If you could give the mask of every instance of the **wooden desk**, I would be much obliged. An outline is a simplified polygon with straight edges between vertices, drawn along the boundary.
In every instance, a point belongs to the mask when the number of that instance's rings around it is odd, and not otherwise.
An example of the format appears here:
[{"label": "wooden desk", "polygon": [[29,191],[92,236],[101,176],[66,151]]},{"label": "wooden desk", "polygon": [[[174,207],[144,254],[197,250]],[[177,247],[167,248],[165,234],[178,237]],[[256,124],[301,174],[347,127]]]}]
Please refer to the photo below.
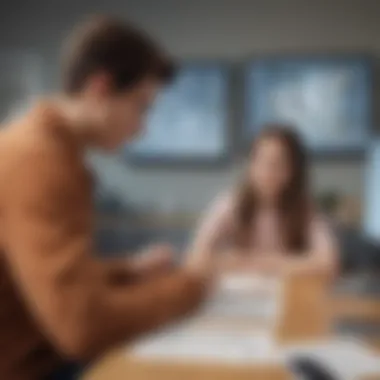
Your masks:
[{"label": "wooden desk", "polygon": [[[202,364],[176,363],[174,359],[172,363],[150,360],[137,360],[132,357],[128,357],[124,348],[110,354],[98,363],[84,376],[84,380],[119,380],[123,379],[142,380],[190,380],[195,379],[206,380],[230,380],[238,378],[242,380],[248,379],[267,380],[290,380],[291,376],[285,368],[279,365],[270,364],[240,365],[223,364],[219,363],[215,364],[210,363]],[[278,327],[277,336],[279,344],[304,341],[316,338],[320,338],[328,334],[329,319],[328,312],[328,299],[327,282],[324,278],[315,276],[298,276],[289,277],[285,282],[284,303],[283,314]]]}]

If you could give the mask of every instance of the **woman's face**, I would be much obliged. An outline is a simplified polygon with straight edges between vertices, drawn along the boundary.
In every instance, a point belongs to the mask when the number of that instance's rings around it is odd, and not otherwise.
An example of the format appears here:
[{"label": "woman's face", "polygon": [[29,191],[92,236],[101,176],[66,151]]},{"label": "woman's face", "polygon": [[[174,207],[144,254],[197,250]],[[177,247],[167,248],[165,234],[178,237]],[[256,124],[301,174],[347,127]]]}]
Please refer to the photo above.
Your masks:
[{"label": "woman's face", "polygon": [[287,150],[284,144],[280,139],[273,137],[264,137],[256,145],[252,154],[249,171],[251,184],[257,195],[263,200],[271,202],[275,201],[290,181],[291,175],[291,169]]}]

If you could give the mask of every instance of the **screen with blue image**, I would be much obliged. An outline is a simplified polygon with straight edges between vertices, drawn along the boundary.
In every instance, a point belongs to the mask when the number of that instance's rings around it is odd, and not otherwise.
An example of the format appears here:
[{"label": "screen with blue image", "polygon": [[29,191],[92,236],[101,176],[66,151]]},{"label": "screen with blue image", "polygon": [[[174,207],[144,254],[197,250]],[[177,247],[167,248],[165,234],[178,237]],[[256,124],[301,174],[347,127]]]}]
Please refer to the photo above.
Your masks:
[{"label": "screen with blue image", "polygon": [[245,119],[245,138],[254,136],[264,124],[273,123],[282,123],[294,126],[302,136],[310,148],[321,151],[336,150],[355,150],[364,148],[369,139],[372,115],[371,66],[369,60],[361,57],[338,57],[272,58],[260,59],[249,64],[246,74]]},{"label": "screen with blue image", "polygon": [[216,158],[225,154],[227,141],[227,116],[228,110],[227,99],[228,91],[227,86],[228,78],[227,69],[222,65],[204,64],[196,65],[183,65],[174,82],[160,94],[147,119],[146,130],[138,140],[128,149],[133,156],[149,158],[170,158],[175,159],[200,157],[209,158]]}]

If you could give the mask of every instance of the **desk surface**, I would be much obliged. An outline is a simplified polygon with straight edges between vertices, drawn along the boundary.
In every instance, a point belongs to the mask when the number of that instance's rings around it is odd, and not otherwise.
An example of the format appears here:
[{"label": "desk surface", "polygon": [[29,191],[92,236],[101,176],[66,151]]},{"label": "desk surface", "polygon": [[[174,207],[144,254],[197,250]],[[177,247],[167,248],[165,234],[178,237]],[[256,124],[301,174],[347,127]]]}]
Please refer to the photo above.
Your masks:
[{"label": "desk surface", "polygon": [[[127,378],[135,380],[174,380],[206,379],[231,380],[237,378],[242,380],[254,378],[260,380],[290,380],[291,376],[287,370],[278,364],[263,363],[252,365],[245,365],[218,363],[191,364],[159,361],[137,359],[132,356],[128,357],[124,348],[109,354],[98,363],[85,375],[84,380],[117,380]],[[298,276],[289,277],[285,282],[284,303],[283,313],[276,334],[278,344],[284,344],[308,341],[328,336],[331,318],[331,314],[354,315],[359,308],[359,300],[354,300],[353,308],[349,308],[349,298],[331,308],[329,298],[328,283],[325,278],[314,276]],[[379,309],[370,304],[368,300],[364,300],[367,314],[371,316],[374,309],[377,314]]]}]

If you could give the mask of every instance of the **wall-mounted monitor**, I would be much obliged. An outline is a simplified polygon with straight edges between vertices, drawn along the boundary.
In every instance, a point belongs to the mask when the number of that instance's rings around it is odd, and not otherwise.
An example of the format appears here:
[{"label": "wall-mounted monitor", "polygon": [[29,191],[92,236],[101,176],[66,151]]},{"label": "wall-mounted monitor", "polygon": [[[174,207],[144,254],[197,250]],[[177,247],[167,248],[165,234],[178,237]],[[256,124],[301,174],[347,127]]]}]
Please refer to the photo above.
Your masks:
[{"label": "wall-mounted monitor", "polygon": [[357,55],[311,55],[309,56],[272,56],[252,60],[247,66],[245,74],[245,92],[243,142],[249,142],[264,125],[270,123],[282,123],[294,126],[304,139],[312,152],[323,154],[342,154],[361,153],[370,139],[370,133],[372,126],[372,67],[370,59]]},{"label": "wall-mounted monitor", "polygon": [[225,161],[229,152],[229,101],[228,97],[229,77],[229,69],[227,65],[207,62],[183,64],[175,79],[159,96],[148,117],[145,131],[135,143],[127,148],[129,158],[132,163],[153,165],[160,164],[217,164]]}]

